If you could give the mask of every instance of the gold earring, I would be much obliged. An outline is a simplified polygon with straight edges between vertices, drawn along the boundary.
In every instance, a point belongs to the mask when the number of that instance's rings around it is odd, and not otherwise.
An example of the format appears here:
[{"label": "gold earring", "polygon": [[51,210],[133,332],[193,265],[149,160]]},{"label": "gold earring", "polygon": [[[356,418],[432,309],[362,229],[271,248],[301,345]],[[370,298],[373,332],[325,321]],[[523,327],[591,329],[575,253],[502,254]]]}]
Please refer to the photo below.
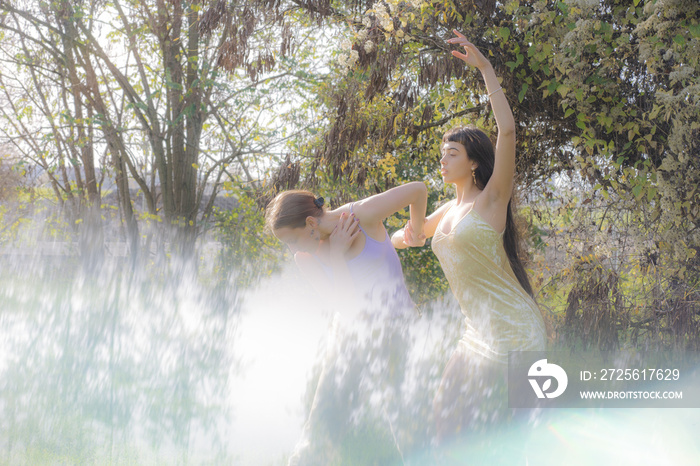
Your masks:
[{"label": "gold earring", "polygon": [[473,169],[472,172],[472,176],[474,185],[478,184],[477,183],[476,177],[475,174],[475,169]]}]

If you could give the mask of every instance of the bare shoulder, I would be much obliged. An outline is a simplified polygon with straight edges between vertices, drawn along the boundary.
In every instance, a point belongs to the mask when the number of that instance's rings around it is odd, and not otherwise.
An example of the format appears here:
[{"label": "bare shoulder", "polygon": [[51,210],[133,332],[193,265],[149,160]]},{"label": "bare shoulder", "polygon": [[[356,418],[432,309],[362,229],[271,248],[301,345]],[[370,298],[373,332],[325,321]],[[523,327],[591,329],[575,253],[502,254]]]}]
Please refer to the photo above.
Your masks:
[{"label": "bare shoulder", "polygon": [[428,217],[428,219],[438,221],[442,218],[447,211],[457,203],[457,199],[453,199],[444,203],[439,207],[431,214]]},{"label": "bare shoulder", "polygon": [[376,210],[373,204],[373,199],[376,195],[343,205],[336,211],[344,212],[349,215],[351,212],[359,220],[363,228],[372,228],[382,224],[382,219],[379,219],[376,213]]},{"label": "bare shoulder", "polygon": [[424,234],[428,237],[432,237],[435,233],[437,226],[445,214],[451,207],[455,205],[457,199],[452,199],[442,205],[427,217],[424,226]]},{"label": "bare shoulder", "polygon": [[386,230],[383,223],[383,218],[377,215],[377,213],[371,201],[372,197],[366,198],[347,205],[347,213],[353,213],[355,217],[359,220],[360,225],[367,235],[378,241],[383,241],[386,234]]},{"label": "bare shoulder", "polygon": [[452,199],[443,203],[441,206],[436,209],[434,213],[443,212],[447,210],[456,204],[457,200],[458,199]]}]

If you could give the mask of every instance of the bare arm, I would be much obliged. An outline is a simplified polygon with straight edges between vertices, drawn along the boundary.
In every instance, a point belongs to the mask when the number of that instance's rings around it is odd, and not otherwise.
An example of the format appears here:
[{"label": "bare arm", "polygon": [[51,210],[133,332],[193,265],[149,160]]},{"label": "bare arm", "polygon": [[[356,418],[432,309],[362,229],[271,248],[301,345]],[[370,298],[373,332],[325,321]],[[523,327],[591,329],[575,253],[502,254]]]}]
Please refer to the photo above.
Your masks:
[{"label": "bare arm", "polygon": [[495,161],[493,173],[484,191],[486,204],[497,207],[502,207],[504,211],[511,197],[513,186],[515,170],[515,124],[511,109],[493,68],[491,64],[477,48],[466,39],[464,35],[455,30],[456,37],[448,40],[449,43],[464,47],[464,53],[452,51],[453,56],[462,59],[466,63],[479,69],[484,80],[494,114],[498,129],[497,141],[495,149]]},{"label": "bare arm", "polygon": [[[454,201],[450,201],[443,205],[427,217],[424,223],[423,232],[425,238],[429,238],[433,236],[437,228],[437,226],[447,210],[453,205]],[[409,234],[414,234],[410,220],[409,221],[406,226],[402,229],[395,232],[392,236],[392,243],[396,249],[402,249],[410,246],[405,243],[404,239],[407,230]]]},{"label": "bare arm", "polygon": [[356,215],[360,220],[363,226],[368,225],[381,225],[383,220],[409,205],[410,217],[416,236],[420,236],[423,229],[427,205],[427,189],[424,183],[420,182],[411,182],[396,187],[357,202],[354,207],[354,211]]}]

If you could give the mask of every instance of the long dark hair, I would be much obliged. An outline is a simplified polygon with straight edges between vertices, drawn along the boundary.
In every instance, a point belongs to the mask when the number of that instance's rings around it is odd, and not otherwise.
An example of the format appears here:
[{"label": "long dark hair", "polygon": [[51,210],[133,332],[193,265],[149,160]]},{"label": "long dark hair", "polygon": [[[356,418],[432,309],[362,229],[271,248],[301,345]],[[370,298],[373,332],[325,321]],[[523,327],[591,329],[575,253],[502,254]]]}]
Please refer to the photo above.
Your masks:
[{"label": "long dark hair", "polygon": [[[494,147],[488,136],[482,131],[475,127],[467,126],[452,128],[443,135],[443,142],[456,142],[464,145],[468,158],[478,163],[475,173],[476,185],[480,190],[484,189],[493,173],[495,158]],[[521,247],[520,236],[514,219],[512,195],[507,206],[506,224],[503,236],[503,245],[513,271],[521,286],[534,299],[534,294],[528,276],[521,259]]]}]

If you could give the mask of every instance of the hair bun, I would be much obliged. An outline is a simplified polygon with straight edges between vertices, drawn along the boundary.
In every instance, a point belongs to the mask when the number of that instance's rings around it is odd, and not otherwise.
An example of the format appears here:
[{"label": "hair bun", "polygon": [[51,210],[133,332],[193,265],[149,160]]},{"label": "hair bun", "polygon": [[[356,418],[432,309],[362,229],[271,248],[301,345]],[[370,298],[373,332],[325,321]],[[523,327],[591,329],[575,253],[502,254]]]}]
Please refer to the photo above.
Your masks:
[{"label": "hair bun", "polygon": [[314,204],[319,208],[322,208],[324,204],[324,199],[323,197],[319,197],[313,200]]}]

